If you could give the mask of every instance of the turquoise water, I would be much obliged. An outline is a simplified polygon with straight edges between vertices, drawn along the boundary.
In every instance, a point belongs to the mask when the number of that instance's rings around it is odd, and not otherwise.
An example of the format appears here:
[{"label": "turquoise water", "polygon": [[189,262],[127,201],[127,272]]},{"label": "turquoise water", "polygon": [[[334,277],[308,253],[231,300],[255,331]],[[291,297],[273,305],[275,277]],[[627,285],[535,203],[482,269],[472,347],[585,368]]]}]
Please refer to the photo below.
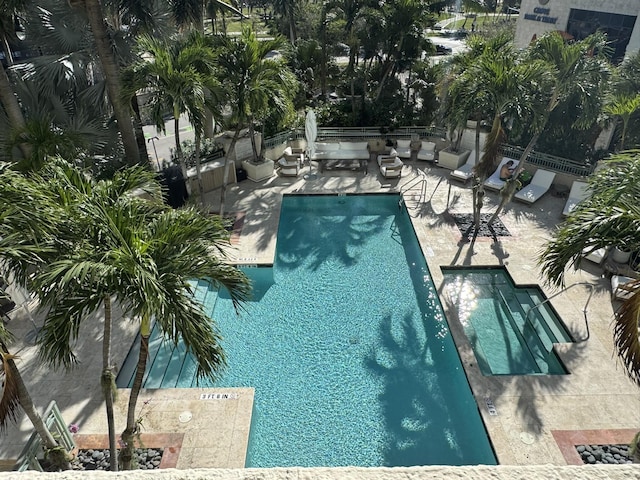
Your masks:
[{"label": "turquoise water", "polygon": [[[427,267],[406,212],[398,207],[397,195],[372,195],[364,196],[287,196],[283,199],[274,268],[248,268],[244,270],[254,280],[258,298],[237,318],[225,292],[210,292],[203,283],[196,292],[213,314],[224,337],[228,366],[220,380],[208,386],[224,387],[247,386],[255,388],[255,403],[246,467],[301,466],[381,466],[495,464],[496,460],[462,368]],[[146,388],[193,387],[193,363],[180,348],[164,347],[154,335]],[[125,385],[130,381],[131,368],[125,362],[118,382]]]},{"label": "turquoise water", "polygon": [[548,303],[528,313],[530,308],[543,302],[546,298],[538,287],[517,287],[504,269],[489,269],[476,268],[444,270],[445,291],[456,307],[466,334],[474,350],[481,371],[486,375],[551,375],[568,373],[553,349],[553,344],[573,341],[561,321]]}]

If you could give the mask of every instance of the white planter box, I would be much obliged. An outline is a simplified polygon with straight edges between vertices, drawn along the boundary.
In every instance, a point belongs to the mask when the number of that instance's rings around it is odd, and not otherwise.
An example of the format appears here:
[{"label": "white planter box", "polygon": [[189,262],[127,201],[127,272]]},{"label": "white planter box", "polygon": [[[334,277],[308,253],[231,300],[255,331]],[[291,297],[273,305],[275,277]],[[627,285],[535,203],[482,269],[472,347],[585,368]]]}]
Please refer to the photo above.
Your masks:
[{"label": "white planter box", "polygon": [[247,172],[247,177],[254,182],[258,182],[264,180],[273,176],[274,172],[274,161],[267,159],[262,163],[258,164],[254,164],[247,161],[243,161],[242,164],[243,169]]},{"label": "white planter box", "polygon": [[455,170],[465,163],[471,151],[467,150],[456,152],[451,152],[446,150],[442,150],[439,152],[438,165],[451,170]]}]

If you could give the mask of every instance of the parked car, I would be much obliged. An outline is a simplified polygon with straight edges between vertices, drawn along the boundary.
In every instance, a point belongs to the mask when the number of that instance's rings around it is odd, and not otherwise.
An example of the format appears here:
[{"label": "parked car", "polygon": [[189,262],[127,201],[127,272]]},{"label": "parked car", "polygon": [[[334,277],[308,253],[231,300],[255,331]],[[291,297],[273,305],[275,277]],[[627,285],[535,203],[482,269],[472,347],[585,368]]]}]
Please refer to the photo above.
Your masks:
[{"label": "parked car", "polygon": [[439,44],[436,44],[435,47],[436,51],[435,55],[448,55],[452,53],[452,49],[443,45]]}]

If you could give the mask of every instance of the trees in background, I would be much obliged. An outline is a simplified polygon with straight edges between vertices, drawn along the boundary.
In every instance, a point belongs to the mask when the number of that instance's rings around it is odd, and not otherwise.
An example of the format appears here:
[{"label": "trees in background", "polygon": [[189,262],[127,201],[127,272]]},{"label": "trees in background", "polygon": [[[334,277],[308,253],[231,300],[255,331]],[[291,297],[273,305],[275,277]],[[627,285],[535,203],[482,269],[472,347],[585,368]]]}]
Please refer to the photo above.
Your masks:
[{"label": "trees in background", "polygon": [[240,38],[233,40],[226,38],[220,38],[220,52],[218,60],[220,74],[228,88],[226,95],[232,114],[228,122],[234,127],[234,134],[225,158],[224,177],[221,189],[221,200],[220,215],[224,215],[224,201],[231,165],[230,156],[234,149],[242,129],[248,128],[254,152],[254,158],[264,155],[262,148],[258,154],[254,139],[253,130],[256,122],[274,114],[282,117],[293,111],[293,101],[297,88],[297,81],[292,72],[282,60],[268,58],[269,52],[276,50],[284,44],[284,40],[281,36],[270,40],[259,41],[251,27],[245,27]]},{"label": "trees in background", "polygon": [[125,87],[123,93],[126,98],[134,97],[137,92],[144,92],[148,98],[147,102],[152,120],[159,131],[165,131],[165,114],[171,112],[174,122],[175,149],[183,174],[183,178],[188,179],[187,166],[183,155],[180,134],[180,118],[183,113],[187,114],[196,136],[196,162],[199,193],[202,194],[199,151],[203,134],[207,110],[216,113],[219,119],[220,103],[223,99],[222,88],[216,76],[216,56],[210,42],[199,31],[193,31],[180,37],[171,39],[162,39],[145,36],[139,37],[138,46],[139,60],[125,70],[123,76]]},{"label": "trees in background", "polygon": [[575,118],[565,118],[565,122],[571,122],[572,127],[586,129],[596,122],[602,109],[605,90],[610,74],[609,65],[605,55],[606,51],[606,36],[600,33],[594,34],[579,42],[567,43],[559,33],[553,32],[540,38],[525,51],[525,64],[530,65],[540,62],[547,72],[547,77],[550,83],[541,91],[535,83],[529,96],[531,103],[537,111],[528,127],[533,134],[522,154],[517,167],[512,177],[508,179],[501,193],[501,202],[489,221],[489,226],[496,219],[504,207],[511,199],[517,188],[517,178],[522,171],[530,154],[547,124],[551,113],[562,104],[577,103],[582,107]]}]

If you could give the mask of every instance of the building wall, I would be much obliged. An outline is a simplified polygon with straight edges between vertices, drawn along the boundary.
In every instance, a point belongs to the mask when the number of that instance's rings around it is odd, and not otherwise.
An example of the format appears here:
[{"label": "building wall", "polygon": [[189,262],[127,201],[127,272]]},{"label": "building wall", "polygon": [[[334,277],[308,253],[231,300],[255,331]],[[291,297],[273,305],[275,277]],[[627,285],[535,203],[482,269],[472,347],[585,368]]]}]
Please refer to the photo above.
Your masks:
[{"label": "building wall", "polygon": [[[524,48],[530,43],[534,35],[540,36],[547,32],[557,30],[566,30],[571,8],[636,16],[640,16],[640,0],[548,0],[544,6],[540,0],[522,0],[520,12],[516,26],[515,43],[518,48]],[[637,19],[626,52],[626,57],[640,50],[640,19]]]}]

